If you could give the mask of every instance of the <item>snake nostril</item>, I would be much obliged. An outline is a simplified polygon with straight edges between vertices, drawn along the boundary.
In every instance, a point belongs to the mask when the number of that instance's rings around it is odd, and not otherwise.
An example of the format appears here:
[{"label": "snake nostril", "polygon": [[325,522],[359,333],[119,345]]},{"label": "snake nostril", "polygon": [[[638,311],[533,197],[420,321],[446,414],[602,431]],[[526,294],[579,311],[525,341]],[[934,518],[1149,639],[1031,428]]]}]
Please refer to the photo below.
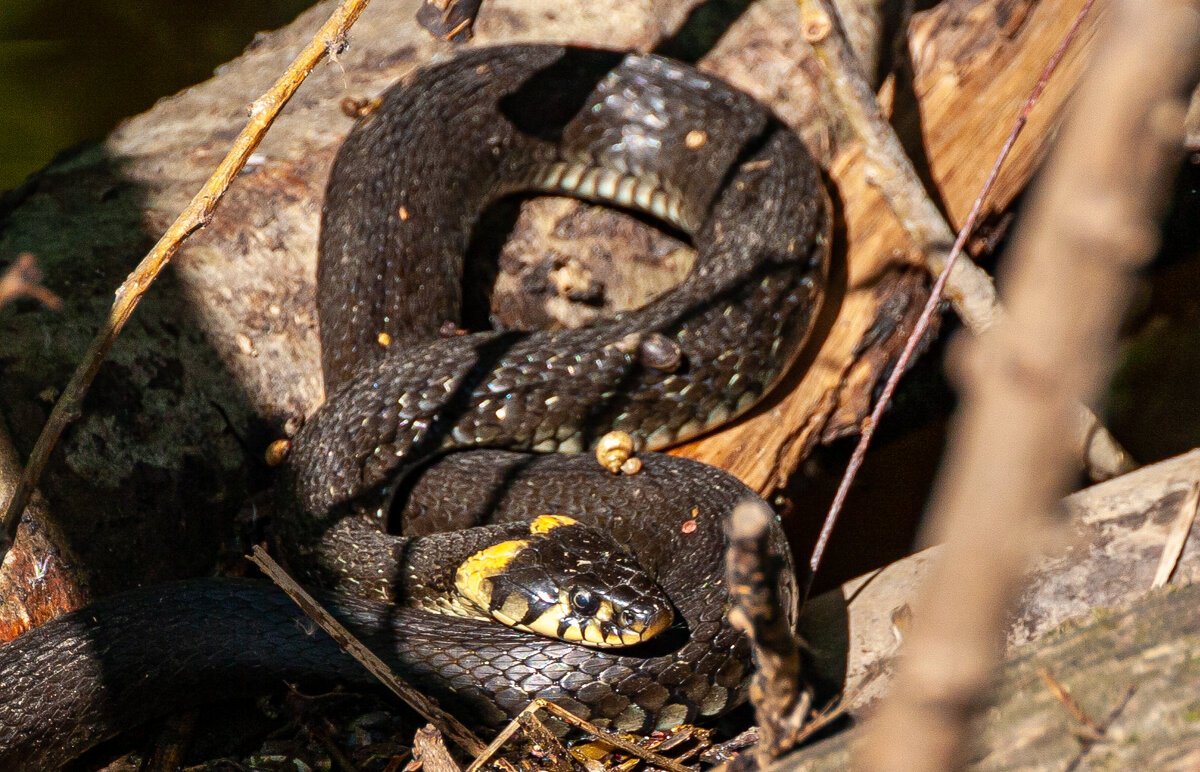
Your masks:
[{"label": "snake nostril", "polygon": [[650,628],[663,613],[661,608],[653,603],[642,601],[632,603],[622,610],[618,620],[619,624],[625,628],[640,631]]}]

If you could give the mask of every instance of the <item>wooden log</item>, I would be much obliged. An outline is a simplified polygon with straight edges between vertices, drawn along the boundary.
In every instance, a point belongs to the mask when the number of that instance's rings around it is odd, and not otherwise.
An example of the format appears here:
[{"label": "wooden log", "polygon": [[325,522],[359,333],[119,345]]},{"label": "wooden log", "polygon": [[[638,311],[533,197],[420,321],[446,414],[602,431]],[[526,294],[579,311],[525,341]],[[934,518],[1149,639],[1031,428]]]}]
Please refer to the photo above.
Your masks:
[{"label": "wooden log", "polygon": [[[1030,644],[1061,625],[1086,619],[1097,609],[1129,606],[1149,593],[1163,549],[1196,480],[1200,479],[1200,451],[1193,451],[1077,492],[1063,500],[1069,519],[1056,543],[1046,545],[1047,556],[1031,572],[1029,583],[1009,631],[1010,646]],[[857,711],[872,703],[890,684],[893,660],[911,615],[920,613],[913,601],[940,549],[934,547],[860,578],[811,601],[805,610],[803,635],[814,653],[812,676],[836,687],[844,683],[848,710]],[[1200,526],[1194,523],[1171,580],[1178,585],[1200,582]]]},{"label": "wooden log", "polygon": [[[1000,677],[996,692],[996,703],[978,729],[977,750],[967,770],[1086,769],[1195,769],[1200,762],[1200,738],[1196,694],[1200,686],[1200,667],[1194,654],[1200,643],[1197,609],[1200,604],[1200,585],[1156,591],[1133,604],[1117,609],[1097,608],[1089,620],[1079,625],[1067,624],[1050,634],[1013,652]],[[846,770],[859,732],[848,731],[785,758],[768,768],[771,772]],[[1058,695],[1044,673],[1069,691],[1070,699]]]}]

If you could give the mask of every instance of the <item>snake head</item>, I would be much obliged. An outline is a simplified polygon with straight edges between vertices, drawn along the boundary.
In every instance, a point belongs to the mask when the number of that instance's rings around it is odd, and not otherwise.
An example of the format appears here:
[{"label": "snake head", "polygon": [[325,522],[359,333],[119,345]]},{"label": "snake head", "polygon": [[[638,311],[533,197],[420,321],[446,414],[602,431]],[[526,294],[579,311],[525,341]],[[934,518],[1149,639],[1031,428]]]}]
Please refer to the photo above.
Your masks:
[{"label": "snake head", "polygon": [[625,547],[608,534],[558,514],[539,517],[530,524],[530,538],[504,541],[474,553],[460,564],[455,574],[457,591],[496,620],[517,629],[598,648],[630,646],[646,641],[668,628],[675,617],[672,602]]}]

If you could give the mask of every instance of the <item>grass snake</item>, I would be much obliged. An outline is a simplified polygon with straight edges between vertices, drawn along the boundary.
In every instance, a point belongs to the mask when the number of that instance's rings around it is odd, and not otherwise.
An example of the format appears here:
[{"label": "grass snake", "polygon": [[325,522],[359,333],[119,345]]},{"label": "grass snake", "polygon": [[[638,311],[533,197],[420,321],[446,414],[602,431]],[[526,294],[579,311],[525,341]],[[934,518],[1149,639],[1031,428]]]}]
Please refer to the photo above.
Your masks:
[{"label": "grass snake", "polygon": [[[725,619],[722,516],[750,491],[724,473],[694,462],[644,452],[640,474],[612,475],[583,453],[611,428],[629,432],[640,451],[660,448],[709,430],[748,410],[779,380],[807,336],[824,291],[830,212],[818,170],[797,137],[750,96],[692,68],[657,57],[540,44],[475,49],[418,72],[390,89],[344,141],[331,174],[323,216],[317,279],[326,402],[295,435],[281,482],[280,528],[291,565],[307,579],[337,589],[324,600],[406,678],[484,726],[497,726],[536,696],[548,697],[604,725],[636,732],[718,715],[744,699],[750,647]],[[313,674],[346,682],[364,681],[365,673],[321,633],[314,635],[281,592],[256,581],[199,580],[116,595],[23,635],[0,652],[0,766],[42,766],[61,761],[136,722],[188,704]],[[594,649],[485,623],[386,603],[404,594],[416,533],[522,520],[546,512],[561,513],[608,531],[629,547],[672,600],[677,622],[659,637],[631,649]],[[646,212],[688,235],[698,254],[691,272],[678,286],[642,307],[578,329],[443,334],[444,324],[461,319],[463,256],[481,211],[501,196],[528,191],[567,195]],[[409,536],[387,534],[392,499],[406,500]],[[785,592],[792,581],[786,543],[774,534]]]}]

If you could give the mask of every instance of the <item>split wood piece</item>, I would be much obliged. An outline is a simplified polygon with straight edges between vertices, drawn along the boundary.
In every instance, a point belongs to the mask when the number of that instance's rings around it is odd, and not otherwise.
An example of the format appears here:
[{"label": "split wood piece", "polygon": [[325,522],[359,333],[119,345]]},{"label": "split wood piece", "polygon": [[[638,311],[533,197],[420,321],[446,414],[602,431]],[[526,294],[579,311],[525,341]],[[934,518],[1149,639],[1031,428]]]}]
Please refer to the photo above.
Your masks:
[{"label": "split wood piece", "polygon": [[256,545],[250,559],[304,611],[307,615],[392,692],[457,744],[469,753],[478,755],[486,745],[457,719],[446,713],[430,698],[411,687],[317,602],[276,563],[262,547]]},{"label": "split wood piece", "polygon": [[419,764],[423,772],[461,772],[461,769],[451,756],[443,741],[441,733],[432,723],[415,732],[413,744],[413,761]]},{"label": "split wood piece", "polygon": [[[787,395],[775,398],[734,427],[674,451],[728,469],[762,493],[782,487],[811,446],[857,432],[880,379],[889,372],[924,299],[924,259],[872,180],[872,157],[863,144],[812,118],[833,97],[814,91],[816,61],[806,56],[799,15],[794,7],[767,0],[751,6],[702,65],[769,102],[828,164],[846,230],[835,242],[835,270],[831,303],[818,329],[821,343],[802,354],[800,366],[783,388]],[[940,4],[915,18],[910,34],[916,107],[897,106],[895,120],[915,133],[942,203],[957,223],[969,210],[1025,96],[1030,93],[1043,66],[1074,21],[1083,0],[1054,3],[1022,3],[1018,14],[1009,3],[962,0]],[[998,180],[984,214],[1002,211],[1027,181],[1043,155],[1090,46],[1096,20],[1089,15],[1078,44],[1063,59]],[[780,63],[785,57],[800,61],[797,70]],[[774,30],[771,36],[755,34],[760,25]]]},{"label": "split wood piece", "polygon": [[[21,519],[13,545],[0,565],[0,641],[7,642],[29,629],[84,606],[90,600],[86,578],[43,497],[35,492],[25,516]],[[22,468],[6,432],[0,426],[0,506],[6,504],[18,484]]]},{"label": "split wood piece", "polygon": [[[838,10],[829,0],[800,0],[802,29],[822,65],[841,111],[836,116],[845,122],[866,148],[868,178],[876,185],[917,248],[924,254],[926,266],[935,279],[948,268],[953,246],[959,243],[924,187],[912,163],[884,115],[848,41]],[[950,268],[945,291],[961,319],[974,334],[982,334],[1004,317],[991,277],[961,253]],[[1130,470],[1136,465],[1090,409],[1081,405],[1075,413],[1081,423],[1076,428],[1077,454],[1094,480],[1104,480]],[[973,208],[962,228],[974,228],[978,207]]]}]

